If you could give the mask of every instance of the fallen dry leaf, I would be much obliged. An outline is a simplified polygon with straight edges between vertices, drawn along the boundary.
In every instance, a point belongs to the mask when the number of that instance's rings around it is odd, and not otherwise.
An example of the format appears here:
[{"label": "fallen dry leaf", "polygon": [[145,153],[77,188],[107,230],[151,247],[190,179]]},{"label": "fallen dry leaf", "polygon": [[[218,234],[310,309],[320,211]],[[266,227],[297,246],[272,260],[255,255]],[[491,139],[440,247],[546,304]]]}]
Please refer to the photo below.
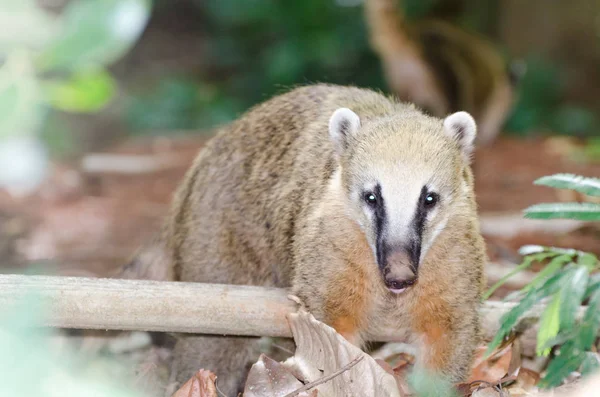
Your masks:
[{"label": "fallen dry leaf", "polygon": [[[297,390],[303,386],[303,383],[298,380],[290,371],[286,366],[262,354],[257,362],[251,368],[247,379],[245,388],[243,393],[244,397],[261,397],[284,396]],[[315,389],[313,394],[305,392],[298,394],[298,397],[306,397],[317,396]]]},{"label": "fallen dry leaf", "polygon": [[376,362],[388,373],[394,376],[396,380],[397,386],[399,390],[402,397],[407,397],[411,395],[410,388],[408,384],[406,374],[406,370],[403,369],[398,371],[389,364],[389,363],[382,359],[375,359]]},{"label": "fallen dry leaf", "polygon": [[501,391],[493,387],[486,387],[474,391],[472,394],[472,397],[501,397],[508,396],[508,394]]},{"label": "fallen dry leaf", "polygon": [[195,374],[178,390],[170,397],[217,397],[217,393],[215,385],[216,375],[208,370],[201,369]]},{"label": "fallen dry leaf", "polygon": [[394,376],[385,371],[374,359],[347,341],[332,328],[317,320],[310,314],[304,311],[299,311],[288,316],[294,338],[297,348],[294,356],[284,362],[296,375],[306,382],[313,382],[334,373],[355,360],[360,359],[355,365],[324,383],[320,384],[315,387],[319,392],[319,397],[350,396],[373,396],[382,397],[387,396],[401,397]]},{"label": "fallen dry leaf", "polygon": [[511,363],[512,351],[512,347],[510,345],[492,355],[486,359],[484,354],[488,346],[482,346],[477,349],[472,372],[466,383],[479,382],[486,382],[494,384],[504,377],[509,371],[509,367]]}]

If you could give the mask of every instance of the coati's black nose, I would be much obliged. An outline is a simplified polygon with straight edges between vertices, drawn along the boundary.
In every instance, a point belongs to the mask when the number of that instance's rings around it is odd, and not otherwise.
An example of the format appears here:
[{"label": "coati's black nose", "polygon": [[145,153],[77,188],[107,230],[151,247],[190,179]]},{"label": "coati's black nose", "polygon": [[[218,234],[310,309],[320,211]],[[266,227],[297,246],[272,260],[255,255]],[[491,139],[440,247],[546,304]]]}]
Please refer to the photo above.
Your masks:
[{"label": "coati's black nose", "polygon": [[392,292],[397,293],[401,293],[407,288],[413,285],[417,281],[416,277],[409,279],[391,279],[385,278],[385,284],[388,289]]}]

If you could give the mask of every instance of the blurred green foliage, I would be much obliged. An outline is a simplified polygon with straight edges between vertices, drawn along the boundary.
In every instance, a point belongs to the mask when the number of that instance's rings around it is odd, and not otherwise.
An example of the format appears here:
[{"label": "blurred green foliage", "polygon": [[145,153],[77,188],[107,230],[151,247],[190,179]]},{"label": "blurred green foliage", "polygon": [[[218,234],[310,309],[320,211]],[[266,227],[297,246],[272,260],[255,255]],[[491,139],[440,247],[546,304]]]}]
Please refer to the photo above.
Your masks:
[{"label": "blurred green foliage", "polygon": [[[204,65],[199,76],[174,76],[165,78],[132,97],[126,110],[128,126],[138,132],[190,129],[203,129],[234,119],[251,106],[295,85],[319,82],[359,85],[387,91],[379,60],[369,45],[362,0],[307,0],[300,2],[268,0],[192,0],[201,16],[205,37]],[[540,57],[533,56],[524,60],[527,70],[522,80],[513,113],[506,125],[510,132],[520,135],[543,131],[577,135],[594,134],[598,127],[598,120],[591,111],[571,104],[563,104],[564,88],[563,74],[557,66]],[[406,0],[399,3],[409,21],[430,17],[440,17],[484,34],[493,34],[499,3],[493,0],[481,2],[466,0]],[[168,0],[157,0],[156,11],[168,6]]]},{"label": "blurred green foliage", "polygon": [[570,104],[563,101],[564,95],[564,75],[558,66],[539,56],[531,56],[524,60],[526,67],[526,71],[519,84],[517,100],[510,118],[506,124],[506,129],[521,136],[533,132],[547,131],[553,133],[583,136],[597,135],[600,128],[600,122],[592,110]]},{"label": "blurred green foliage", "polygon": [[0,385],[0,396],[90,397],[140,397],[141,393],[135,391],[130,387],[123,386],[132,384],[127,378],[129,374],[125,366],[107,358],[89,358],[77,353],[69,346],[59,348],[60,344],[52,343],[52,330],[42,327],[46,304],[34,293],[20,299],[16,305],[8,305],[0,309],[0,371],[2,378]]},{"label": "blurred green foliage", "polygon": [[2,29],[0,36],[0,148],[4,149],[0,158],[0,187],[5,187],[16,193],[23,193],[35,188],[44,178],[46,170],[46,148],[40,141],[47,141],[45,121],[55,110],[78,113],[94,113],[104,108],[117,92],[116,82],[106,68],[126,53],[137,40],[146,25],[150,12],[149,0],[76,0],[68,2],[64,10],[56,16],[46,11],[33,0],[0,0],[0,22]]},{"label": "blurred green foliage", "polygon": [[249,107],[295,85],[317,82],[359,85],[382,89],[386,88],[378,59],[369,47],[362,6],[359,2],[326,0],[285,1],[265,0],[211,0],[203,1],[195,0],[195,4],[203,14],[206,33],[206,65],[200,80],[182,77],[157,82],[155,86],[132,100],[129,106],[127,119],[131,128],[135,130],[202,128],[225,122],[234,118]]},{"label": "blurred green foliage", "polygon": [[[115,83],[106,68],[131,48],[145,27],[149,14],[149,5],[146,0],[126,0],[72,1],[58,17],[51,16],[36,5],[33,0],[24,0],[17,2],[9,0],[0,0],[0,15],[7,20],[7,26],[2,26],[9,31],[0,36],[0,57],[3,61],[0,67],[0,110],[3,114],[0,135],[34,134],[38,126],[29,120],[41,117],[40,106],[75,112],[96,112],[109,102],[116,90]],[[32,36],[26,40],[21,37],[26,33]],[[23,31],[22,23],[27,23],[27,32]]]}]

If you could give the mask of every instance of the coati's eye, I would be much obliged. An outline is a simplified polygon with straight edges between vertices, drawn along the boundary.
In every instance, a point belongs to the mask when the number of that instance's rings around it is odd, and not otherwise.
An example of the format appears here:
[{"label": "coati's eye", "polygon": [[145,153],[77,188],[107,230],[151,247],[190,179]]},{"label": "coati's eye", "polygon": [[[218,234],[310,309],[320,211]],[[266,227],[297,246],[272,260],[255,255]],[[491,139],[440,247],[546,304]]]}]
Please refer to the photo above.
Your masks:
[{"label": "coati's eye", "polygon": [[433,193],[428,193],[425,198],[424,204],[426,208],[433,208],[437,203],[439,198],[438,194],[431,192]]},{"label": "coati's eye", "polygon": [[376,205],[378,200],[377,201],[377,197],[374,193],[370,192],[366,192],[365,194],[364,192],[364,199],[366,203],[372,206]]}]

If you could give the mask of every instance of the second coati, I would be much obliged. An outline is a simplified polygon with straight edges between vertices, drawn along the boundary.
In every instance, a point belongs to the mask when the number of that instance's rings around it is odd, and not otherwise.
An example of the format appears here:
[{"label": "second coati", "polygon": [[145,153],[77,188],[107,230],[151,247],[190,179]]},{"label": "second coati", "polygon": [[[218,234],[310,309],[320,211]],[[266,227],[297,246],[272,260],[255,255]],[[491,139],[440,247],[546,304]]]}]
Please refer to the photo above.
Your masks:
[{"label": "second coati", "polygon": [[500,132],[512,108],[515,95],[515,89],[520,73],[509,65],[494,46],[481,36],[465,30],[439,19],[427,19],[416,22],[407,22],[401,13],[401,2],[397,0],[365,0],[365,12],[371,45],[380,58],[390,89],[402,99],[412,102],[439,117],[458,110],[468,111],[478,123],[477,145],[491,144]]},{"label": "second coati", "polygon": [[[479,232],[470,161],[477,128],[472,116],[462,111],[441,119],[426,115],[415,107],[366,89],[328,85],[314,85],[294,89],[254,107],[236,121],[226,126],[202,149],[177,192],[162,234],[151,248],[152,252],[133,261],[127,271],[142,277],[197,282],[289,287],[317,318],[329,324],[358,347],[381,327],[397,329],[398,336],[421,347],[417,364],[458,382],[467,375],[479,335],[478,307],[484,284],[485,247]],[[172,373],[179,385],[201,367],[217,373],[220,387],[228,396],[242,390],[249,365],[258,359],[258,338],[199,335],[182,335],[176,343]]]}]

